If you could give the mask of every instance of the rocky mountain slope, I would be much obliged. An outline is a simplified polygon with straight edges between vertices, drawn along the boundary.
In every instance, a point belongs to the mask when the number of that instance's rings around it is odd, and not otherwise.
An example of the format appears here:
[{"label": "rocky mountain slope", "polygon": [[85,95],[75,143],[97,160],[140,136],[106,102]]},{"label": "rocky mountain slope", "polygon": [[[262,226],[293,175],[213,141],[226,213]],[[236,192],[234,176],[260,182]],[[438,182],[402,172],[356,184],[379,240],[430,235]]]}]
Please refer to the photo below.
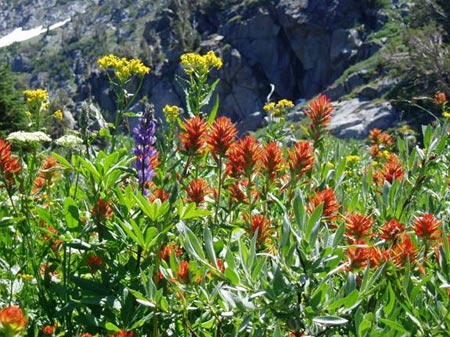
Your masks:
[{"label": "rocky mountain slope", "polygon": [[[11,0],[0,5],[0,38],[17,28],[30,29],[40,25],[46,27],[70,18],[63,27],[45,33],[35,38],[0,49],[0,58],[10,62],[13,70],[21,75],[23,82],[32,87],[47,87],[65,108],[76,114],[80,102],[91,99],[104,110],[113,111],[114,104],[106,79],[94,63],[98,57],[111,52],[121,56],[142,58],[152,69],[151,75],[146,78],[142,92],[159,112],[164,104],[181,104],[182,95],[176,81],[176,75],[180,74],[179,57],[184,52],[214,50],[224,58],[224,67],[218,73],[221,79],[219,94],[221,98],[221,112],[242,123],[243,128],[254,128],[260,125],[263,115],[259,113],[273,85],[275,90],[272,98],[308,99],[323,91],[336,100],[353,93],[356,87],[359,105],[354,101],[351,109],[346,105],[345,114],[364,111],[368,101],[381,96],[389,83],[386,79],[380,80],[383,70],[376,62],[370,62],[384,47],[387,41],[381,33],[393,18],[400,16],[405,5],[400,1],[356,0],[268,0],[224,1],[212,0],[192,1],[188,0],[88,1]],[[375,110],[379,105],[370,103],[371,112],[367,116],[363,114],[352,124],[378,126]],[[380,103],[384,109],[379,120],[381,124],[390,124],[396,119],[391,107],[386,120],[386,103]],[[347,136],[348,120],[344,115],[343,124],[334,123],[338,135]],[[350,136],[365,137],[368,127],[364,127]],[[356,69],[369,60],[367,68]],[[361,123],[367,118],[371,118],[370,123]]]}]

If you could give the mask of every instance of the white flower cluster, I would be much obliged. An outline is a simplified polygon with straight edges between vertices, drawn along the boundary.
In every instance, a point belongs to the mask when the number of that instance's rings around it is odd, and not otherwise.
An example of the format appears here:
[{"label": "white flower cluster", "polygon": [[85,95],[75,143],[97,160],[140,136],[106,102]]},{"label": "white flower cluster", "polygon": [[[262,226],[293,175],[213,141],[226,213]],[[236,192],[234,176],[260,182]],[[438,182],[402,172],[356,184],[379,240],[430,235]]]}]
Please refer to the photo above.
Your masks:
[{"label": "white flower cluster", "polygon": [[49,142],[52,140],[48,135],[40,131],[34,132],[16,131],[18,132],[13,132],[8,135],[7,139],[9,142],[16,143],[28,144],[39,143]]},{"label": "white flower cluster", "polygon": [[81,145],[83,143],[82,139],[74,135],[72,135],[68,134],[70,135],[65,135],[59,138],[55,141],[56,144],[60,146],[69,148],[76,147],[79,145]]}]

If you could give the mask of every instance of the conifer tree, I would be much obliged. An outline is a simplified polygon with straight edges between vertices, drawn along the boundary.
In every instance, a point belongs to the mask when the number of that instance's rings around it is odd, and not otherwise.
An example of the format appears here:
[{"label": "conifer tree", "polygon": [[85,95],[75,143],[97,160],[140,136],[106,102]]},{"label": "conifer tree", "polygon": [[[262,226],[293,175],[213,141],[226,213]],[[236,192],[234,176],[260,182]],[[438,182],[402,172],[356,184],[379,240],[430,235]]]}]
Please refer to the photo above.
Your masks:
[{"label": "conifer tree", "polygon": [[0,137],[2,137],[9,133],[20,129],[24,129],[25,125],[25,105],[23,101],[22,94],[17,90],[14,76],[10,69],[9,65],[0,65]]}]

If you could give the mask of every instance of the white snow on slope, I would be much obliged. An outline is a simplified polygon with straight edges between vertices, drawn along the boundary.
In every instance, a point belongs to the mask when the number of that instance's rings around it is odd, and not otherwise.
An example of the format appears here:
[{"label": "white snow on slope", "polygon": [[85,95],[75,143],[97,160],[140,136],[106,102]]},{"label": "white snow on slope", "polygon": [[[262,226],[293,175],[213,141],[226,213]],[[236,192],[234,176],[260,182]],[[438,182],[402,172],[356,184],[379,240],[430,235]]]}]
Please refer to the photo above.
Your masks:
[{"label": "white snow on slope", "polygon": [[20,42],[25,41],[44,33],[48,30],[53,30],[62,26],[69,22],[70,18],[63,21],[57,23],[47,28],[40,26],[33,29],[23,31],[21,27],[16,29],[9,34],[5,36],[0,38],[0,48],[5,47],[14,43],[15,42]]}]

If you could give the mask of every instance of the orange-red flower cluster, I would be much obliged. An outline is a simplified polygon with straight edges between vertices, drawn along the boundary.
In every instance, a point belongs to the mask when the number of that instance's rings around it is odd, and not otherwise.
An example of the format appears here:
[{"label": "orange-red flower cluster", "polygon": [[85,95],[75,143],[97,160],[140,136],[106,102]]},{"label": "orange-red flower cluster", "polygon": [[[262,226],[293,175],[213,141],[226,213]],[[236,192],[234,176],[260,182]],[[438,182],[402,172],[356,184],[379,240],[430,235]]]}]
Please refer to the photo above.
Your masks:
[{"label": "orange-red flower cluster", "polygon": [[335,226],[331,223],[339,218],[338,210],[339,212],[340,205],[336,197],[333,189],[329,188],[322,191],[317,191],[314,196],[309,198],[309,202],[308,209],[309,213],[312,213],[316,208],[318,206],[323,203],[322,219],[326,221],[330,222],[330,227],[335,229]]},{"label": "orange-red flower cluster", "polygon": [[416,235],[424,240],[431,241],[435,241],[440,239],[442,234],[441,227],[441,222],[436,219],[434,215],[427,213],[422,216],[416,219],[414,223],[414,228]]},{"label": "orange-red flower cluster", "polygon": [[268,236],[270,221],[269,219],[260,214],[256,214],[258,215],[252,215],[251,218],[251,231],[252,235],[256,235],[254,234],[257,233],[257,239],[260,244],[265,242]]},{"label": "orange-red flower cluster", "polygon": [[11,144],[7,142],[0,138],[0,175],[2,175],[5,182],[11,185],[14,183],[14,175],[20,174],[22,166],[21,165],[17,158],[11,155]]},{"label": "orange-red flower cluster", "polygon": [[20,333],[25,327],[28,321],[28,319],[24,316],[21,308],[17,306],[9,306],[0,310],[0,336],[7,336],[16,335]]},{"label": "orange-red flower cluster", "polygon": [[309,102],[305,111],[305,114],[311,121],[309,125],[308,133],[313,140],[315,145],[321,140],[326,129],[330,123],[331,119],[331,113],[333,112],[334,108],[330,100],[327,96],[323,95],[318,95],[320,96],[314,99]]},{"label": "orange-red flower cluster", "polygon": [[183,125],[185,132],[180,132],[180,139],[183,145],[181,150],[185,152],[189,155],[202,155],[205,147],[205,143],[207,134],[206,122],[199,115],[185,121]]},{"label": "orange-red flower cluster", "polygon": [[189,283],[189,265],[188,261],[181,261],[177,273],[177,277],[180,282],[185,283]]},{"label": "orange-red flower cluster", "polygon": [[227,156],[229,161],[227,164],[227,173],[232,176],[237,177],[242,174],[249,178],[255,173],[256,173],[260,165],[260,161],[262,156],[262,149],[260,143],[253,137],[248,135],[238,141],[231,147],[229,152]]},{"label": "orange-red flower cluster", "polygon": [[310,143],[306,141],[300,141],[295,144],[293,148],[289,152],[289,166],[291,174],[291,178],[294,182],[302,177],[307,173],[311,171],[314,163],[314,150]]},{"label": "orange-red flower cluster", "polygon": [[102,265],[103,265],[103,261],[100,256],[96,255],[97,254],[92,254],[86,261],[86,262],[90,268],[91,272],[93,273],[99,270]]},{"label": "orange-red flower cluster", "polygon": [[235,126],[228,117],[218,117],[214,122],[207,137],[207,141],[208,147],[212,153],[215,159],[220,156],[222,157],[226,155],[229,149],[233,143],[237,134],[237,130]]},{"label": "orange-red flower cluster", "polygon": [[113,216],[113,212],[111,208],[111,200],[109,200],[99,199],[96,204],[91,211],[92,215],[95,217],[98,222],[109,219]]},{"label": "orange-red flower cluster", "polygon": [[397,239],[401,234],[405,232],[405,228],[403,224],[399,223],[397,220],[393,219],[388,222],[385,223],[381,229],[381,233],[380,237],[385,240],[389,241],[393,241]]},{"label": "orange-red flower cluster", "polygon": [[181,256],[183,252],[181,248],[172,244],[167,244],[169,245],[164,245],[161,249],[159,254],[160,258],[164,260],[168,260],[172,252],[175,252],[176,257],[177,256]]},{"label": "orange-red flower cluster", "polygon": [[48,156],[44,161],[39,171],[37,176],[34,181],[34,187],[32,191],[33,194],[37,193],[45,186],[50,187],[52,183],[53,178],[58,178],[58,173],[57,171],[58,167],[58,163],[56,158],[52,156]]},{"label": "orange-red flower cluster", "polygon": [[364,215],[354,212],[355,213],[348,214],[345,218],[345,222],[346,230],[345,234],[348,238],[351,243],[357,242],[357,241],[373,236],[368,232],[370,232],[373,224],[372,218],[368,215]]},{"label": "orange-red flower cluster", "polygon": [[370,154],[372,158],[379,158],[383,156],[383,151],[390,151],[392,147],[393,143],[392,136],[384,132],[377,128],[375,128],[370,131],[369,136],[371,146],[370,149]]},{"label": "orange-red flower cluster", "polygon": [[388,160],[384,163],[382,168],[374,172],[373,179],[377,185],[382,186],[385,181],[391,183],[395,180],[401,180],[404,174],[404,170],[402,165],[398,157],[394,154],[390,154]]},{"label": "orange-red flower cluster", "polygon": [[403,233],[399,236],[399,239],[389,253],[389,255],[397,266],[402,267],[400,266],[405,266],[408,262],[413,263],[416,258],[417,250],[413,244],[409,234]]},{"label": "orange-red flower cluster", "polygon": [[309,127],[309,132],[312,139],[314,140],[315,144],[321,139],[326,129],[329,124],[331,119],[331,115],[334,109],[330,100],[326,96],[321,94],[318,98],[314,99],[308,103],[307,109],[305,110],[305,114],[311,121]]},{"label": "orange-red flower cluster", "polygon": [[374,267],[379,265],[382,258],[382,255],[378,248],[369,246],[367,246],[367,242],[363,239],[361,239],[353,243],[356,246],[352,247],[347,247],[346,254],[349,260],[349,262],[347,270],[356,270],[361,269],[366,267],[369,262],[371,267]]},{"label": "orange-red flower cluster", "polygon": [[198,178],[191,181],[187,187],[185,189],[188,195],[188,199],[186,201],[190,203],[193,202],[199,205],[203,203],[205,199],[205,196],[209,194],[211,190],[209,186],[202,178]]},{"label": "orange-red flower cluster", "polygon": [[445,93],[441,91],[438,91],[434,97],[434,102],[438,105],[443,105],[447,103],[447,97]]},{"label": "orange-red flower cluster", "polygon": [[42,332],[45,336],[49,336],[53,335],[56,330],[56,326],[50,325],[46,325],[46,326],[42,328]]},{"label": "orange-red flower cluster", "polygon": [[283,167],[284,161],[282,157],[282,150],[275,141],[269,143],[264,147],[261,158],[261,171],[268,179],[273,180],[277,177]]},{"label": "orange-red flower cluster", "polygon": [[133,337],[133,331],[128,332],[124,330],[121,329],[116,335],[110,334],[109,333],[108,337]]}]

